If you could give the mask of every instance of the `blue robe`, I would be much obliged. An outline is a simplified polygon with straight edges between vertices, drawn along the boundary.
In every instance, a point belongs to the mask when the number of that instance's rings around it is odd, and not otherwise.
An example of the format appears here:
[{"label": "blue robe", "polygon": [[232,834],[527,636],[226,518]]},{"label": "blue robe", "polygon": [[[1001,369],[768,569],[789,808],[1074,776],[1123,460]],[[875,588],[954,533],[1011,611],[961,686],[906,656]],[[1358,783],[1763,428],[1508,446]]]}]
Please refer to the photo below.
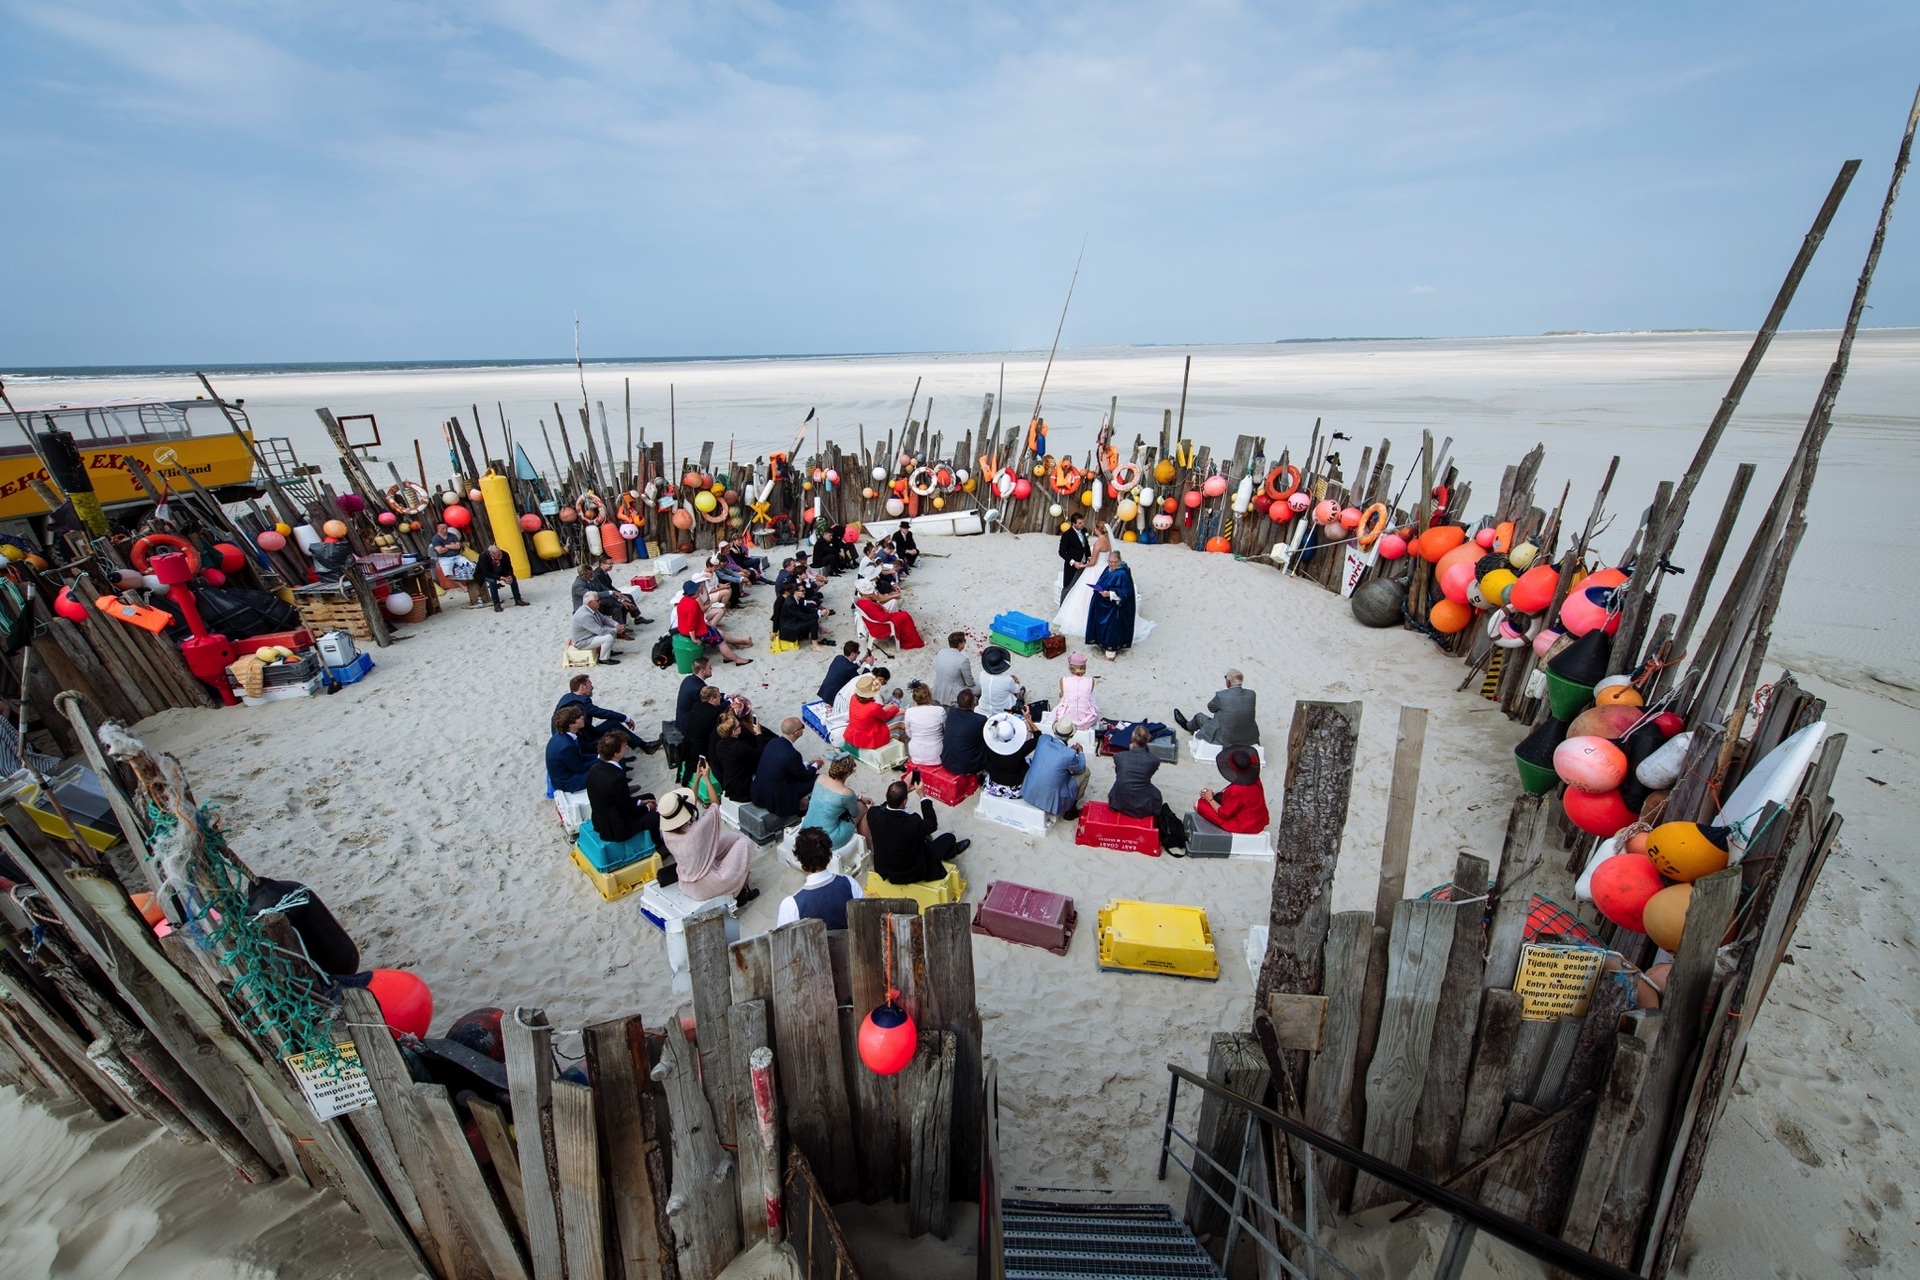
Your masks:
[{"label": "blue robe", "polygon": [[[1118,651],[1130,648],[1133,642],[1135,621],[1135,592],[1130,567],[1124,563],[1104,571],[1093,587],[1094,594],[1089,608],[1086,636],[1089,645],[1108,651]],[[1117,596],[1117,601],[1106,598],[1109,591]]]}]

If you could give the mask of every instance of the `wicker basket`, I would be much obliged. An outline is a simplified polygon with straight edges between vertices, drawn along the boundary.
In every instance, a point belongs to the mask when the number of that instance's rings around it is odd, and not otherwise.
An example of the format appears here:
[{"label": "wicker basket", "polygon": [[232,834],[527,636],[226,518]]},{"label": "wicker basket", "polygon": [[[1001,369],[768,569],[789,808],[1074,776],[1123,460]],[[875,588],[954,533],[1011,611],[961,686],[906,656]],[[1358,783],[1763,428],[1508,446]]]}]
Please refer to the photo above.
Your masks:
[{"label": "wicker basket", "polygon": [[356,640],[372,643],[373,633],[358,601],[354,599],[299,599],[296,604],[303,626],[317,636],[333,630],[345,630]]}]

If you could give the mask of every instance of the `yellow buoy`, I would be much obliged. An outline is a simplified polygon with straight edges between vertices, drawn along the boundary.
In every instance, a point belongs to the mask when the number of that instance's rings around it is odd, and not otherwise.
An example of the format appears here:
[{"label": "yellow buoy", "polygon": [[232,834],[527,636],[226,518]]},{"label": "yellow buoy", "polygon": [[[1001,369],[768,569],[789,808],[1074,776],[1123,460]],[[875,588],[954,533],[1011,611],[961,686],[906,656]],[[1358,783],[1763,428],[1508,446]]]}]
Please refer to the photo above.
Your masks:
[{"label": "yellow buoy", "polygon": [[1655,893],[1645,904],[1642,915],[1645,935],[1666,951],[1677,952],[1680,945],[1692,891],[1692,884],[1676,884]]},{"label": "yellow buoy", "polygon": [[1669,822],[1656,827],[1646,838],[1646,852],[1663,876],[1687,884],[1725,868],[1729,861],[1729,852],[1695,822]]}]

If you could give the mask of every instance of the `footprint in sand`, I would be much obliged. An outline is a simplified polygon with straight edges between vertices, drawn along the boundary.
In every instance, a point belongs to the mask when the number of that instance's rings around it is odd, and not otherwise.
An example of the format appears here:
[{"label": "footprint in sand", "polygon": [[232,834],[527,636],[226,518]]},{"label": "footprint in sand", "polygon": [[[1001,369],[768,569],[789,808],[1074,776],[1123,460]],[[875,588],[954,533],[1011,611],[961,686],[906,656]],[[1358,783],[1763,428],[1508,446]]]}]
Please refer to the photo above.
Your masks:
[{"label": "footprint in sand", "polygon": [[1813,1146],[1809,1137],[1792,1119],[1782,1116],[1773,1116],[1771,1120],[1771,1127],[1775,1136],[1795,1159],[1810,1167],[1817,1168],[1824,1166],[1825,1160]]}]

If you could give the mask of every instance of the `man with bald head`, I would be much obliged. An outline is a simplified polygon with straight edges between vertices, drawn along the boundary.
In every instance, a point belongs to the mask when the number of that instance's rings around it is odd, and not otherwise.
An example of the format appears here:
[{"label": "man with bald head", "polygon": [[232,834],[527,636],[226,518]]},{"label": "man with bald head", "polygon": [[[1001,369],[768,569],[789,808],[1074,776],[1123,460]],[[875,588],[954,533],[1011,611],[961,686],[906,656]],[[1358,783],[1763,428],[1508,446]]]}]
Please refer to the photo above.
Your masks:
[{"label": "man with bald head", "polygon": [[798,717],[789,717],[781,722],[779,735],[771,739],[762,752],[752,781],[751,798],[755,805],[783,819],[798,817],[804,812],[815,781],[816,765],[804,762],[796,745],[804,730],[803,722]]},{"label": "man with bald head", "polygon": [[1205,712],[1188,719],[1177,708],[1173,713],[1176,723],[1202,741],[1215,743],[1224,749],[1239,746],[1254,747],[1260,740],[1256,717],[1256,693],[1244,687],[1244,674],[1235,668],[1224,673],[1225,687],[1214,695]]}]

